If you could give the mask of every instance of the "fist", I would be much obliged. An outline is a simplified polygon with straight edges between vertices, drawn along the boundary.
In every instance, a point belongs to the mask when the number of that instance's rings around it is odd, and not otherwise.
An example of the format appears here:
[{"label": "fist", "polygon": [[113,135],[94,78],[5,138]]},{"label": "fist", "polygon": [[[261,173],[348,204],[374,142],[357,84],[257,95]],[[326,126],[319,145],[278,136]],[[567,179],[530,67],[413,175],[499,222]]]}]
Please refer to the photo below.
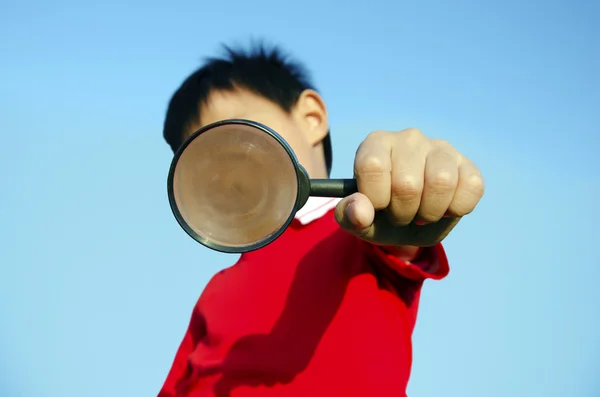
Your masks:
[{"label": "fist", "polygon": [[336,206],[335,217],[341,227],[363,239],[382,245],[397,246],[432,246],[442,241],[463,216],[472,212],[484,194],[484,181],[478,168],[447,142],[428,138],[415,128],[398,132],[379,131],[372,133],[362,142],[357,151],[354,164],[354,172],[359,192],[345,198]]}]

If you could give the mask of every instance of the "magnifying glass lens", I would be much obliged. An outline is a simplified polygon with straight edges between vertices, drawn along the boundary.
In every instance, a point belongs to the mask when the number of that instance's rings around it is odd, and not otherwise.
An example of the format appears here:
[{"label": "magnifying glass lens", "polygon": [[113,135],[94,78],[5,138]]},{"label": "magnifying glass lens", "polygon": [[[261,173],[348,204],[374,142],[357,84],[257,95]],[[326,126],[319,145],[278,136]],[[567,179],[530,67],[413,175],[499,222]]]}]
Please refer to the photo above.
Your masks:
[{"label": "magnifying glass lens", "polygon": [[268,239],[284,226],[293,212],[298,192],[298,183],[294,161],[284,147],[272,136],[255,127],[242,124],[224,124],[205,131],[192,140],[181,154],[173,172],[173,194],[176,207],[187,226],[204,241],[214,246],[238,249],[254,245]]}]

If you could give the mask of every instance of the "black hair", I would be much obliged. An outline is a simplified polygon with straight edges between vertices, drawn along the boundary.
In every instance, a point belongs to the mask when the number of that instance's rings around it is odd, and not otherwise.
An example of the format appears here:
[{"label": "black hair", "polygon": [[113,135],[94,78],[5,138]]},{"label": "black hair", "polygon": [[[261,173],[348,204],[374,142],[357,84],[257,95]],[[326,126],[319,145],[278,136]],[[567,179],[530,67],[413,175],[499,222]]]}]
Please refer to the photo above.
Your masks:
[{"label": "black hair", "polygon": [[[314,89],[309,80],[309,76],[303,65],[286,57],[280,49],[276,47],[266,48],[263,44],[254,45],[247,51],[224,46],[225,54],[222,58],[208,58],[204,64],[187,78],[173,95],[169,103],[163,129],[163,137],[175,153],[182,143],[186,127],[195,120],[200,119],[199,109],[213,90],[232,90],[236,87],[244,88],[265,98],[277,104],[286,112],[290,112],[305,89]],[[328,174],[332,166],[332,150],[329,132],[323,141],[324,152]]]}]

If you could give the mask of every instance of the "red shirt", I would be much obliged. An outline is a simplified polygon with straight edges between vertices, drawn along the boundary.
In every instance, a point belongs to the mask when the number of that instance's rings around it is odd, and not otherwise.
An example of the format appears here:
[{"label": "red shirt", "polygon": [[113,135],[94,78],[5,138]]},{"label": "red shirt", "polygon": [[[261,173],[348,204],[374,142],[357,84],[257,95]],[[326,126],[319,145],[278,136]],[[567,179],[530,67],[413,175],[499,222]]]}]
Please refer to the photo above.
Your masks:
[{"label": "red shirt", "polygon": [[402,262],[379,247],[353,237],[340,229],[333,216],[335,201],[329,200],[318,208],[318,200],[313,200],[279,239],[263,249],[242,255],[235,265],[216,274],[207,285],[193,311],[190,324],[159,397],[229,397],[280,396],[293,397],[344,396],[405,396],[412,360],[411,335],[415,324],[422,281],[428,278],[441,279],[449,273],[448,263],[442,245],[424,250],[419,259],[412,263]]}]

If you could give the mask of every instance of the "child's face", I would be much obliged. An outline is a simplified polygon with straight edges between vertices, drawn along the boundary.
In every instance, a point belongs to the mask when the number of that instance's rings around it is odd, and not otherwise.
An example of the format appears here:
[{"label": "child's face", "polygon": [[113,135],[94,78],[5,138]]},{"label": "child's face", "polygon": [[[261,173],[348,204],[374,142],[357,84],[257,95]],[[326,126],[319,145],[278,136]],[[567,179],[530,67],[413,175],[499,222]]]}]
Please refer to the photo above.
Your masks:
[{"label": "child's face", "polygon": [[287,113],[276,104],[260,96],[245,90],[237,90],[233,91],[214,91],[209,97],[205,105],[201,107],[200,112],[201,118],[198,124],[192,125],[187,133],[189,135],[199,128],[208,124],[225,119],[246,119],[258,122],[271,128],[283,137],[292,148],[301,164],[305,167],[310,176],[314,178],[322,178],[327,177],[324,157],[321,142],[328,132],[327,113],[323,101],[316,92],[308,90],[303,93],[291,113]]}]

